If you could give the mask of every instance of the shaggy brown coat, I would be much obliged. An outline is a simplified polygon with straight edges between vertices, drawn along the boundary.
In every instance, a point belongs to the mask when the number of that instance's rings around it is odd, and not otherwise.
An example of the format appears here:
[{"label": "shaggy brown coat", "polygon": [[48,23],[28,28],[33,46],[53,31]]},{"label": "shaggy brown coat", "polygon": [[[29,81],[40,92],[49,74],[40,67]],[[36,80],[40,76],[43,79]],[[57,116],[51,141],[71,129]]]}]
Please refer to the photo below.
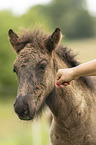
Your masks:
[{"label": "shaggy brown coat", "polygon": [[[92,84],[92,79],[94,80],[94,76],[91,80],[90,78],[82,77],[77,80],[72,81],[70,85],[66,87],[56,90],[55,85],[55,77],[57,70],[62,68],[73,67],[79,64],[75,59],[70,50],[62,45],[59,44],[62,36],[60,29],[56,28],[54,32],[49,36],[44,34],[37,30],[31,31],[26,30],[23,34],[19,35],[15,34],[10,28],[9,33],[9,39],[14,49],[18,54],[18,56],[14,64],[14,69],[19,79],[18,91],[16,100],[14,106],[15,111],[18,115],[20,119],[27,120],[33,119],[36,115],[40,113],[44,105],[47,104],[52,112],[54,117],[52,123],[50,136],[52,145],[96,145],[96,93],[95,89]],[[96,83],[93,84],[96,86]]]}]

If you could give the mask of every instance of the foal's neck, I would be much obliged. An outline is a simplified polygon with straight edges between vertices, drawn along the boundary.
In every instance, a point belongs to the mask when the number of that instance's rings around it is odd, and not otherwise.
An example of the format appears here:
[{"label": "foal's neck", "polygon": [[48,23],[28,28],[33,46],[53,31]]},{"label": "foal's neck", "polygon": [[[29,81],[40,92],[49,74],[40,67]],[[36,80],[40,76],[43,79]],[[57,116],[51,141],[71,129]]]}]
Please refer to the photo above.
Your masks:
[{"label": "foal's neck", "polygon": [[[70,128],[74,123],[75,121],[75,126],[76,124],[81,117],[84,117],[82,116],[86,113],[85,110],[86,102],[84,96],[86,96],[85,92],[83,92],[85,88],[83,88],[84,87],[86,87],[87,86],[83,84],[83,87],[82,88],[81,81],[79,80],[77,81],[73,81],[72,80],[71,85],[64,87],[64,89],[60,87],[57,89],[54,87],[53,91],[51,92],[46,101],[47,104],[51,110],[53,114],[56,121],[57,122],[58,122],[67,128]],[[68,67],[60,58],[59,56],[55,56],[58,54],[54,54],[53,56],[55,60],[55,62],[58,67],[58,69],[63,69],[67,67]]]}]

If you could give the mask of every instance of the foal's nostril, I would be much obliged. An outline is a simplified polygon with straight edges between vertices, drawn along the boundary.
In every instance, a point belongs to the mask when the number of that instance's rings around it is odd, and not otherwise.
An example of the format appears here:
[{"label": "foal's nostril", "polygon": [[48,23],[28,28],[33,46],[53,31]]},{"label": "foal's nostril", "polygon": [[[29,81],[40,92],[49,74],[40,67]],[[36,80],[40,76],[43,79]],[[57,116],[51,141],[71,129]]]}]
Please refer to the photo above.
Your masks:
[{"label": "foal's nostril", "polygon": [[24,115],[28,115],[29,114],[29,110],[24,110]]},{"label": "foal's nostril", "polygon": [[27,103],[24,107],[23,113],[24,115],[28,115],[29,113],[29,107]]},{"label": "foal's nostril", "polygon": [[16,113],[21,116],[26,116],[30,113],[29,108],[30,107],[26,104],[22,104],[21,106],[19,105],[15,105],[15,107],[14,108]]}]

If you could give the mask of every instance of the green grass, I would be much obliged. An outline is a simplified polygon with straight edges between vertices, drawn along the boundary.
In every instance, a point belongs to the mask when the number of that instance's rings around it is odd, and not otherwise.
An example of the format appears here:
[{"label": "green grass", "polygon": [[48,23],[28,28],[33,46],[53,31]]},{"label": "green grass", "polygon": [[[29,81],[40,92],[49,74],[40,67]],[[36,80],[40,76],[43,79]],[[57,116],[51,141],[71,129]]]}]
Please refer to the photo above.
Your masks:
[{"label": "green grass", "polygon": [[[35,120],[32,122],[26,122],[19,120],[17,116],[14,112],[13,107],[13,103],[15,99],[12,100],[8,98],[5,99],[7,100],[0,100],[0,145],[48,145],[49,143],[49,125],[47,120],[46,115],[43,114],[42,118],[37,121]],[[68,41],[64,40],[64,44],[70,48],[72,48],[73,52],[78,53],[77,59],[81,62],[84,62],[89,61],[93,59],[96,59],[96,38],[92,39],[85,39],[73,41]]]},{"label": "green grass", "polygon": [[14,113],[13,108],[13,100],[9,100],[5,101],[0,101],[0,145],[48,145],[49,143],[49,125],[46,118],[46,117],[44,113],[42,117],[36,121],[36,120],[28,122],[26,122],[19,120],[16,114]]}]

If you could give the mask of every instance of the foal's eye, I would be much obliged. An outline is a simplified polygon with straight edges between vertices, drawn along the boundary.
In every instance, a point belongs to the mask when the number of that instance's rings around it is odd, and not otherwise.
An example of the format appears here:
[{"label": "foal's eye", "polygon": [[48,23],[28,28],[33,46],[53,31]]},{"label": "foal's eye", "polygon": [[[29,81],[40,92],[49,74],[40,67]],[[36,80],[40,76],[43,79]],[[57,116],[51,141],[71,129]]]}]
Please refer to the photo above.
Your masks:
[{"label": "foal's eye", "polygon": [[42,62],[40,65],[40,69],[44,70],[46,68],[47,64],[46,62]]},{"label": "foal's eye", "polygon": [[42,61],[38,64],[38,69],[42,71],[44,71],[47,66],[47,62],[44,60]]},{"label": "foal's eye", "polygon": [[39,70],[40,73],[45,71],[45,70],[47,66],[47,61],[43,60],[39,62],[36,66],[36,72],[38,72]]}]

